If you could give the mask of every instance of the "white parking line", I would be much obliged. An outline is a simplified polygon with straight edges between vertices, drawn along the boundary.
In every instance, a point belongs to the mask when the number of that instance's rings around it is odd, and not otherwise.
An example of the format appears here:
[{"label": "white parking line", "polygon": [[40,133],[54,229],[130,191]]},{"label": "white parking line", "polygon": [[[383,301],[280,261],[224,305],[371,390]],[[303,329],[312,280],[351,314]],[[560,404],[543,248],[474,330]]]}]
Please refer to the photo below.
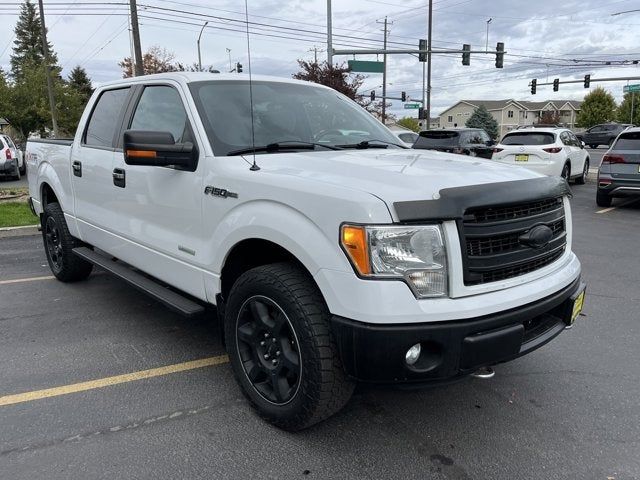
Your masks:
[{"label": "white parking line", "polygon": [[46,280],[50,280],[56,278],[53,276],[41,276],[37,277],[32,277],[15,279],[7,280],[0,280],[0,285],[11,284],[38,281]]}]

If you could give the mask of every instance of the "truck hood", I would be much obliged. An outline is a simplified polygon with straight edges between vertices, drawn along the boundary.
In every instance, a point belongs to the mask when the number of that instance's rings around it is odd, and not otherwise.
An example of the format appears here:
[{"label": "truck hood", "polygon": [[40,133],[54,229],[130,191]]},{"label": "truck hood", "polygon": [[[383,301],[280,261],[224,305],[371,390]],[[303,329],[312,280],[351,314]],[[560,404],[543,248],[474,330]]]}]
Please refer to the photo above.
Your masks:
[{"label": "truck hood", "polygon": [[426,200],[437,198],[442,189],[448,188],[523,180],[543,176],[519,166],[507,165],[489,160],[427,150],[393,150],[370,149],[360,150],[271,154],[256,156],[256,162],[264,173],[297,176],[350,189],[364,191],[382,199],[390,206],[395,202],[418,200]]}]

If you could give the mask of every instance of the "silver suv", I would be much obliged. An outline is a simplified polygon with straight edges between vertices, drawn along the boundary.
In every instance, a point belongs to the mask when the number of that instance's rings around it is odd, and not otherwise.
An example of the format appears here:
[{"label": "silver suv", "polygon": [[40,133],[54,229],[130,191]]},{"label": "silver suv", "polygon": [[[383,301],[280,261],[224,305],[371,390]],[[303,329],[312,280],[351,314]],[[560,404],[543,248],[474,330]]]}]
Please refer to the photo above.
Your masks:
[{"label": "silver suv", "polygon": [[624,131],[615,139],[611,147],[604,155],[598,174],[598,185],[596,201],[598,206],[607,207],[611,205],[613,197],[640,195],[640,128],[634,127]]}]

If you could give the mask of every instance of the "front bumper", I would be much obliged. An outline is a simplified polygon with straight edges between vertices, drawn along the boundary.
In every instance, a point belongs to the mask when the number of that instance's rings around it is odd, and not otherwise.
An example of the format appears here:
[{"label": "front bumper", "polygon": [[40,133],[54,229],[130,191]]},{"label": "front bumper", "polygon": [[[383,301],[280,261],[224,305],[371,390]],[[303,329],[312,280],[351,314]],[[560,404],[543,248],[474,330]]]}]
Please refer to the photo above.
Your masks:
[{"label": "front bumper", "polygon": [[[331,325],[346,372],[356,381],[388,384],[438,382],[465,375],[481,367],[504,362],[526,354],[542,346],[554,338],[570,323],[574,300],[585,287],[578,277],[574,282],[550,296],[529,304],[506,311],[475,318],[455,321],[394,325],[368,324],[333,315]],[[421,343],[422,353],[417,363],[409,367],[405,361],[405,352],[415,343]]]}]

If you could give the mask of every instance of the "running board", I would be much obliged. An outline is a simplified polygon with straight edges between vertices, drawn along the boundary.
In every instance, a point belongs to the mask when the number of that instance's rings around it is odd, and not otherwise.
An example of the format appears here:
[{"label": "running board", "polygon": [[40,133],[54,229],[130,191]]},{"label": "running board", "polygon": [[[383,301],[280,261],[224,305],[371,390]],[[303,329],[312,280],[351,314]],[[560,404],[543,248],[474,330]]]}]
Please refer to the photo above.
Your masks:
[{"label": "running board", "polygon": [[125,265],[86,247],[73,248],[73,253],[83,259],[93,264],[98,266],[172,309],[177,312],[187,317],[191,317],[205,312],[203,306],[163,286],[151,279],[133,270]]}]

